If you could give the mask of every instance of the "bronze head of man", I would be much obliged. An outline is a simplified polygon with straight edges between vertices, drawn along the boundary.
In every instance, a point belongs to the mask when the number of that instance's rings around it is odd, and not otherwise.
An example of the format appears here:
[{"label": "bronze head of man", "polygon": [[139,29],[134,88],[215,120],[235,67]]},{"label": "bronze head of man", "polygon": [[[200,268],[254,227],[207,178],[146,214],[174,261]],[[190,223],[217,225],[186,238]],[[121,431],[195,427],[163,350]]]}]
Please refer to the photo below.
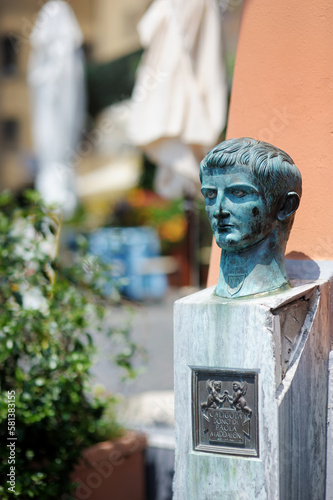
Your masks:
[{"label": "bronze head of man", "polygon": [[288,154],[281,150],[267,143],[248,138],[226,140],[209,152],[200,164],[200,177],[206,210],[217,244],[222,250],[219,280],[216,290],[217,295],[233,298],[278,290],[289,286],[285,268],[284,253],[296,211],[299,205],[302,189],[301,174]]}]

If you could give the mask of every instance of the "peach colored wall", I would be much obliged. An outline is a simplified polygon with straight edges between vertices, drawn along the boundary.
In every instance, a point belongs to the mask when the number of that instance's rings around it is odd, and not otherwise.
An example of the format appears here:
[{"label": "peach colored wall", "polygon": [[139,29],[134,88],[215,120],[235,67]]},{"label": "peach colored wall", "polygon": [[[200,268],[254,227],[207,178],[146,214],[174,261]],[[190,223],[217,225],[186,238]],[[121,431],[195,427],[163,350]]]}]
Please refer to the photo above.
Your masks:
[{"label": "peach colored wall", "polygon": [[[303,176],[303,195],[286,252],[302,252],[309,258],[319,260],[333,260],[333,50],[333,10],[331,0],[245,0],[234,76],[227,134],[227,138],[247,136],[267,141],[284,150],[293,158]],[[220,251],[214,242],[208,279],[208,286],[215,284],[218,279]]]}]

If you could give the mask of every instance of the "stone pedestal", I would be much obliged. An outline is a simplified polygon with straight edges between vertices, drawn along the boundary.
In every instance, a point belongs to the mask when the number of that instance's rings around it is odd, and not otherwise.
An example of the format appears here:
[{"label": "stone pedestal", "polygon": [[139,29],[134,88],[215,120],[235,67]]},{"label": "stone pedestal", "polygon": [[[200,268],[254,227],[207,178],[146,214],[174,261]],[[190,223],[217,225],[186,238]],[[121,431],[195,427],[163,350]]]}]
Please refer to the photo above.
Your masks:
[{"label": "stone pedestal", "polygon": [[253,299],[225,299],[214,296],[214,286],[175,302],[175,400],[176,458],[174,488],[174,500],[246,500],[301,499],[322,500],[325,494],[326,432],[329,338],[329,287],[325,279],[308,283],[294,282],[291,290],[279,294]]}]

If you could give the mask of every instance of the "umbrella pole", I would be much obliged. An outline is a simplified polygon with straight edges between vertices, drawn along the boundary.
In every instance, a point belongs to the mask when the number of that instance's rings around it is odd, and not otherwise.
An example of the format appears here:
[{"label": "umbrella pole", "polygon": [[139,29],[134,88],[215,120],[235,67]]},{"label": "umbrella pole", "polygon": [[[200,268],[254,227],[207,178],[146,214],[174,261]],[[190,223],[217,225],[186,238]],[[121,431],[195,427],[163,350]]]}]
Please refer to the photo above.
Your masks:
[{"label": "umbrella pole", "polygon": [[189,285],[195,287],[199,288],[200,284],[199,274],[199,261],[198,257],[199,253],[199,215],[198,211],[195,206],[195,198],[187,194],[184,201],[184,206],[188,225],[187,244],[187,255],[189,266]]}]

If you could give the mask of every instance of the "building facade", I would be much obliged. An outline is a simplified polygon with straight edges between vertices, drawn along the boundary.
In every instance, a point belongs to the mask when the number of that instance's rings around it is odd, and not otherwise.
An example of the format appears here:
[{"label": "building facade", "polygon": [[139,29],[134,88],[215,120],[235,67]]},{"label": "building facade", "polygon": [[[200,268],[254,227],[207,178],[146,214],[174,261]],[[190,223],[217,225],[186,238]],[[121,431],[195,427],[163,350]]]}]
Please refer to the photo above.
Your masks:
[{"label": "building facade", "polygon": [[[29,38],[40,9],[45,2],[41,0],[2,0],[0,6],[0,190],[6,187],[17,190],[32,184],[36,167],[36,161],[34,157],[31,133],[31,115],[29,89],[27,83],[27,68],[30,50]],[[86,52],[91,59],[97,62],[107,62],[140,48],[139,41],[136,29],[136,25],[148,5],[148,0],[71,0],[67,1],[73,9],[84,35]]]}]

